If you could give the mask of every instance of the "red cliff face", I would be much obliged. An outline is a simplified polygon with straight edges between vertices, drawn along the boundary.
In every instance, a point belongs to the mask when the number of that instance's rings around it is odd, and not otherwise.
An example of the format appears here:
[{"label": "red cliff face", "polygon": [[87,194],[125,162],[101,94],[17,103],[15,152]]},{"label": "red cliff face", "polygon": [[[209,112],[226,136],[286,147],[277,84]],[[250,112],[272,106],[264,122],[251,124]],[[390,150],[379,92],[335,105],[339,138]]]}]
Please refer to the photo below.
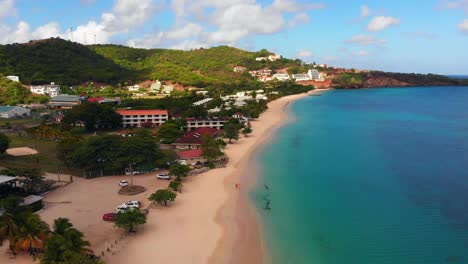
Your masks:
[{"label": "red cliff face", "polygon": [[400,87],[411,86],[411,84],[404,82],[399,81],[393,78],[385,77],[373,77],[368,79],[367,79],[363,82],[363,86],[364,88],[381,87]]}]

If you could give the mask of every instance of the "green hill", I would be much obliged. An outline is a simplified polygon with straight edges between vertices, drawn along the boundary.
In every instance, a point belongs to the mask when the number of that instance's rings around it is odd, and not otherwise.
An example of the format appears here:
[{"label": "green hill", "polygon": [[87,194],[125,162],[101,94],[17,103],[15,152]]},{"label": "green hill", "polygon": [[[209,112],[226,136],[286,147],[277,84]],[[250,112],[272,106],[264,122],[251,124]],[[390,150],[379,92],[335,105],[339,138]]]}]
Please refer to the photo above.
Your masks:
[{"label": "green hill", "polygon": [[237,65],[245,66],[249,69],[257,69],[267,66],[274,69],[290,66],[299,65],[300,61],[284,59],[274,62],[256,62],[254,57],[272,54],[266,50],[251,52],[225,46],[187,51],[163,49],[140,49],[127,47],[119,45],[93,45],[87,46],[57,38],[48,39],[21,44],[0,45],[0,74],[7,75],[19,75],[22,81],[27,84],[47,83],[52,81],[64,85],[75,85],[90,81],[114,84],[127,82],[131,83],[144,80],[170,80],[186,86],[204,87],[210,85],[253,81],[248,74],[233,73],[232,68]]},{"label": "green hill", "polygon": [[112,83],[128,78],[133,78],[132,72],[116,64],[112,61],[102,56],[97,54],[88,48],[86,46],[56,38],[46,40],[34,41],[23,44],[0,45],[0,74],[7,75],[18,75],[25,84],[39,84],[53,82],[69,85],[79,84],[85,81],[90,81]]},{"label": "green hill", "polygon": [[0,75],[0,105],[13,105],[27,103],[42,103],[48,101],[48,96],[34,95],[32,94],[29,89],[23,86],[19,83],[11,81],[8,79]]}]

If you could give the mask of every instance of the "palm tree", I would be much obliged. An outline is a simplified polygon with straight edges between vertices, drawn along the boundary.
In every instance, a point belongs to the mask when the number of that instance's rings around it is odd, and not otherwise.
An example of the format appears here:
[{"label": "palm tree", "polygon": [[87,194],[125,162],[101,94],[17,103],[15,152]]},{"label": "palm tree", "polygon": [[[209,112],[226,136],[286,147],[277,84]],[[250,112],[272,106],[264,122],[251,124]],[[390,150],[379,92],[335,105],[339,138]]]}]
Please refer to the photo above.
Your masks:
[{"label": "palm tree", "polygon": [[1,206],[4,212],[0,219],[0,245],[7,240],[9,241],[9,249],[16,255],[21,249],[26,250],[30,249],[33,247],[42,247],[42,242],[46,237],[49,229],[46,223],[41,220],[39,216],[34,214],[27,208],[20,205],[21,199],[17,197],[8,197],[2,201]]},{"label": "palm tree", "polygon": [[40,218],[37,214],[28,213],[23,220],[23,222],[20,227],[20,230],[18,240],[15,245],[15,252],[17,252],[21,249],[24,250],[31,250],[34,248],[43,248],[43,242],[47,237],[49,232],[49,228],[47,224],[43,221]]},{"label": "palm tree", "polygon": [[80,258],[84,257],[88,254],[92,254],[92,251],[86,246],[90,246],[89,242],[83,239],[83,234],[72,226],[69,219],[64,218],[59,218],[54,221],[54,227],[51,236],[45,240],[44,249],[44,253],[41,258],[41,263],[67,263],[68,260]]}]

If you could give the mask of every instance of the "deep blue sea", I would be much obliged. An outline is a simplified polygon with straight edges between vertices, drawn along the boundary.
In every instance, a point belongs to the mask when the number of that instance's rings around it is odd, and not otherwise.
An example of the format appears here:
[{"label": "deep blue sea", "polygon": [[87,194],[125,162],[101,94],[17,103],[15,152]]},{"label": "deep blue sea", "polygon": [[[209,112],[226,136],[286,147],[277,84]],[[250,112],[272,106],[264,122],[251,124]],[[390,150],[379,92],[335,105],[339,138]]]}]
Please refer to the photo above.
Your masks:
[{"label": "deep blue sea", "polygon": [[[297,120],[278,130],[276,137],[257,157],[261,168],[261,176],[252,197],[260,213],[263,233],[270,258],[274,264],[425,264],[468,263],[468,87],[435,87],[431,88],[395,88],[328,91],[321,96],[311,96],[296,102],[291,109]],[[264,210],[266,200],[270,201],[270,210]]]}]

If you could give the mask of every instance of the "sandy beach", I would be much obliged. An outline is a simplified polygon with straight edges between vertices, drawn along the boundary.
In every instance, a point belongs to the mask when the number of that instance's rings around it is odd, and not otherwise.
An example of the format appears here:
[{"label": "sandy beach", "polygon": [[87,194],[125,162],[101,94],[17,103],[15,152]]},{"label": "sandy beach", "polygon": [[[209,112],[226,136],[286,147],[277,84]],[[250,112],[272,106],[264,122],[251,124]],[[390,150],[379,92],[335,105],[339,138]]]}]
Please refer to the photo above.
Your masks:
[{"label": "sandy beach", "polygon": [[[141,200],[144,207],[149,205],[147,198],[155,190],[166,187],[169,182],[156,180],[154,174],[134,176],[135,183],[148,188],[145,193],[130,197],[117,194],[119,180],[128,178],[128,176],[105,177],[89,180],[81,179],[76,177],[74,182],[47,195],[46,200],[47,208],[40,213],[41,217],[50,224],[58,217],[68,217],[77,228],[83,232],[92,245],[92,249],[107,263],[225,263],[263,263],[264,252],[256,212],[248,199],[249,188],[255,183],[255,175],[249,168],[253,156],[256,150],[271,138],[275,131],[288,120],[285,109],[293,101],[309,95],[301,94],[281,98],[268,104],[268,110],[257,120],[252,122],[253,133],[246,138],[242,137],[235,144],[230,144],[224,149],[230,161],[225,168],[216,169],[186,179],[181,193],[169,207],[157,207],[150,209],[147,224],[139,228],[136,234],[126,234],[101,219],[102,214],[113,211],[117,205],[128,200]],[[0,263],[33,263],[27,254],[14,260],[7,257],[5,244],[0,250]],[[235,183],[240,183],[240,190],[235,189]],[[315,90],[310,93],[316,93],[324,90]]]}]

